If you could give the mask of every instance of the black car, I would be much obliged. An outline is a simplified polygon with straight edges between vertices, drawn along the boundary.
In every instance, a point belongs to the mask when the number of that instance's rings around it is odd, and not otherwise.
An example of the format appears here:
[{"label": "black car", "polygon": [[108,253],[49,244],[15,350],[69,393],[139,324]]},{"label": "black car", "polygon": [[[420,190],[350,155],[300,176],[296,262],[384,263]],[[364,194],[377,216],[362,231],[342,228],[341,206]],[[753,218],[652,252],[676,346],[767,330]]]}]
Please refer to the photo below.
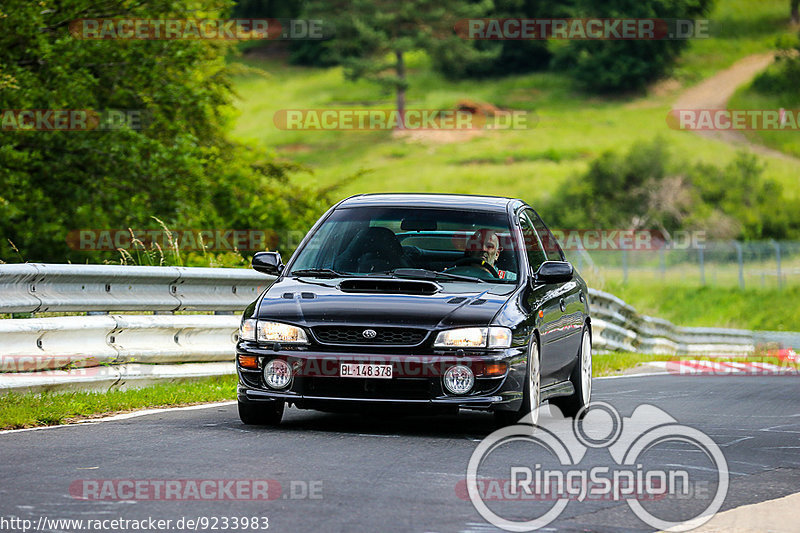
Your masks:
[{"label": "black car", "polygon": [[496,197],[434,194],[366,194],[349,198],[336,204],[315,224],[285,267],[276,251],[256,253],[252,268],[278,277],[244,312],[237,344],[238,407],[241,420],[247,424],[279,424],[285,405],[329,411],[400,407],[457,412],[460,408],[492,411],[501,424],[515,423],[546,399],[572,417],[589,402],[591,391],[591,331],[587,287],[536,212],[522,200]]}]

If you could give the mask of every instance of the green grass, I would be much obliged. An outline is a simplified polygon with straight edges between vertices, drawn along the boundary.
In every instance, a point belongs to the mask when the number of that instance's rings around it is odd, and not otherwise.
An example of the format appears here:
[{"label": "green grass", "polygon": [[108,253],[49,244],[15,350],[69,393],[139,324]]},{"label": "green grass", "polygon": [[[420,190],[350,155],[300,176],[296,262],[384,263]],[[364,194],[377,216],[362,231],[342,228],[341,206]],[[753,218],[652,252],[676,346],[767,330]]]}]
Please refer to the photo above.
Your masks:
[{"label": "green grass", "polygon": [[[314,170],[314,175],[295,178],[301,183],[325,186],[340,184],[336,197],[368,192],[441,192],[507,195],[522,198],[536,205],[553,193],[566,177],[585,171],[590,161],[606,150],[626,151],[633,143],[659,136],[686,159],[724,165],[734,157],[737,149],[721,141],[702,138],[690,132],[671,130],[665,117],[678,93],[674,91],[649,95],[621,95],[606,99],[577,92],[567,77],[554,73],[538,73],[487,80],[448,81],[432,71],[426,55],[418,53],[409,56],[410,85],[407,108],[430,109],[454,109],[460,99],[486,102],[505,108],[533,111],[539,119],[534,129],[490,132],[456,142],[412,141],[393,137],[392,132],[322,131],[285,131],[273,125],[273,114],[280,109],[394,107],[394,97],[369,81],[345,82],[340,68],[319,69],[288,66],[279,60],[246,58],[241,60],[253,69],[235,79],[239,112],[234,133],[237,138],[275,150],[279,155],[305,163]],[[787,32],[788,2],[776,1],[721,0],[711,18],[721,30],[715,38],[693,40],[675,73],[684,84],[693,83],[751,53],[769,51],[778,36]],[[782,183],[788,198],[800,199],[796,185],[800,162],[766,157],[766,175]]]},{"label": "green grass", "polygon": [[787,286],[780,290],[755,288],[742,290],[737,287],[703,286],[696,284],[670,284],[629,280],[627,284],[616,281],[608,282],[604,289],[632,305],[639,313],[663,318],[681,326],[725,327],[758,330],[797,331],[800,327],[800,286]]},{"label": "green grass", "polygon": [[768,363],[784,367],[800,369],[800,364],[780,360],[776,357],[763,356],[751,357],[733,357],[727,358],[695,356],[681,356],[642,354],[626,352],[613,352],[602,354],[592,354],[592,364],[593,376],[597,377],[620,374],[639,365],[654,361],[674,361],[681,360],[727,362],[751,362]]},{"label": "green grass", "polygon": [[81,419],[91,418],[115,413],[155,407],[184,405],[231,400],[235,399],[235,394],[237,377],[233,375],[191,381],[160,384],[138,389],[116,390],[105,392],[47,392],[39,394],[29,394],[11,393],[0,395],[0,429],[12,429],[62,424]]},{"label": "green grass", "polygon": [[624,371],[635,367],[641,364],[653,361],[667,361],[676,359],[676,356],[642,354],[626,352],[611,352],[603,354],[592,354],[592,372],[594,377],[598,377],[618,374]]},{"label": "green grass", "polygon": [[675,74],[678,79],[688,83],[696,82],[711,75],[720,69],[727,68],[739,59],[748,55],[773,51],[778,38],[796,33],[789,25],[789,2],[781,0],[718,0],[709,18],[710,22],[710,39],[695,39],[691,41],[688,50],[677,62]]},{"label": "green grass", "polygon": [[[730,101],[728,107],[730,109],[745,109],[776,110],[781,108],[795,110],[800,108],[800,90],[793,94],[775,95],[768,95],[755,91],[750,85],[738,90]],[[746,137],[753,142],[763,144],[769,147],[794,156],[800,158],[800,133],[797,129],[784,131],[747,131],[743,132]],[[775,64],[769,69],[776,69]]]}]

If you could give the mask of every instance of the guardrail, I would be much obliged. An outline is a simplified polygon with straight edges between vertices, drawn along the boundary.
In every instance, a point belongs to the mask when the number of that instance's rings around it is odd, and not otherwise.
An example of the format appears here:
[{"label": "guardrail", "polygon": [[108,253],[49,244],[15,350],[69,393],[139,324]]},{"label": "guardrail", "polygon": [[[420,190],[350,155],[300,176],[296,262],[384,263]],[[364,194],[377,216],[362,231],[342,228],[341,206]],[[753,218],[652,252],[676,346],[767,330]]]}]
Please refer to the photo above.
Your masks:
[{"label": "guardrail", "polygon": [[592,317],[593,345],[597,350],[621,350],[644,353],[673,355],[744,356],[751,354],[755,351],[755,331],[720,328],[692,327],[679,327],[666,320],[638,314],[633,307],[613,295],[590,288],[590,309]]},{"label": "guardrail", "polygon": [[[232,361],[239,317],[228,315],[141,315],[113,314],[98,316],[70,316],[0,320],[0,391],[57,389],[73,387],[100,388],[168,379],[182,379],[235,372]],[[0,313],[190,311],[242,311],[274,278],[246,269],[35,264],[0,265]],[[749,355],[757,344],[772,339],[800,344],[800,334],[711,328],[678,327],[665,320],[639,315],[634,308],[609,293],[590,289],[594,349],[599,350],[622,350],[646,353],[692,355]]]},{"label": "guardrail", "polygon": [[133,266],[113,265],[87,265],[27,263],[0,265],[0,313],[144,311],[241,311],[275,278],[246,269],[224,268]]}]

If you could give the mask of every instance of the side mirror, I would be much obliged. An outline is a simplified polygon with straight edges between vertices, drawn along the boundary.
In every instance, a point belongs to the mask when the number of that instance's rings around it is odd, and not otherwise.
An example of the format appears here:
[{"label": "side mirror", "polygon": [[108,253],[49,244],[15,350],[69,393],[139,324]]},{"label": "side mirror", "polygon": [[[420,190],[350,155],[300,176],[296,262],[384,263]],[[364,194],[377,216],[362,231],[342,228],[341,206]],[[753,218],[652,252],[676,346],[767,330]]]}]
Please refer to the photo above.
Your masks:
[{"label": "side mirror", "polygon": [[570,281],[573,278],[574,272],[573,266],[569,262],[563,261],[544,261],[534,276],[535,280],[544,283],[558,283]]},{"label": "side mirror", "polygon": [[252,263],[252,268],[257,271],[265,274],[278,276],[281,273],[284,267],[280,253],[276,252],[258,252],[253,256]]}]

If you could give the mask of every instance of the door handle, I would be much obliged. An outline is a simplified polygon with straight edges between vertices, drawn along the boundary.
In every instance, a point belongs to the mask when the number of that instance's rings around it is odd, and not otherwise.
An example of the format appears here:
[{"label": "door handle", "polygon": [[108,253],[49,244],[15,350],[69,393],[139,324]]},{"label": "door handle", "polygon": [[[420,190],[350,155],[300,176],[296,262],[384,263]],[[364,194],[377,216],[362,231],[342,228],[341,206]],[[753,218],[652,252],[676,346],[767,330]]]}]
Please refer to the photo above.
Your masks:
[{"label": "door handle", "polygon": [[562,297],[559,302],[561,311],[564,312],[565,312],[566,308],[565,301]]}]

